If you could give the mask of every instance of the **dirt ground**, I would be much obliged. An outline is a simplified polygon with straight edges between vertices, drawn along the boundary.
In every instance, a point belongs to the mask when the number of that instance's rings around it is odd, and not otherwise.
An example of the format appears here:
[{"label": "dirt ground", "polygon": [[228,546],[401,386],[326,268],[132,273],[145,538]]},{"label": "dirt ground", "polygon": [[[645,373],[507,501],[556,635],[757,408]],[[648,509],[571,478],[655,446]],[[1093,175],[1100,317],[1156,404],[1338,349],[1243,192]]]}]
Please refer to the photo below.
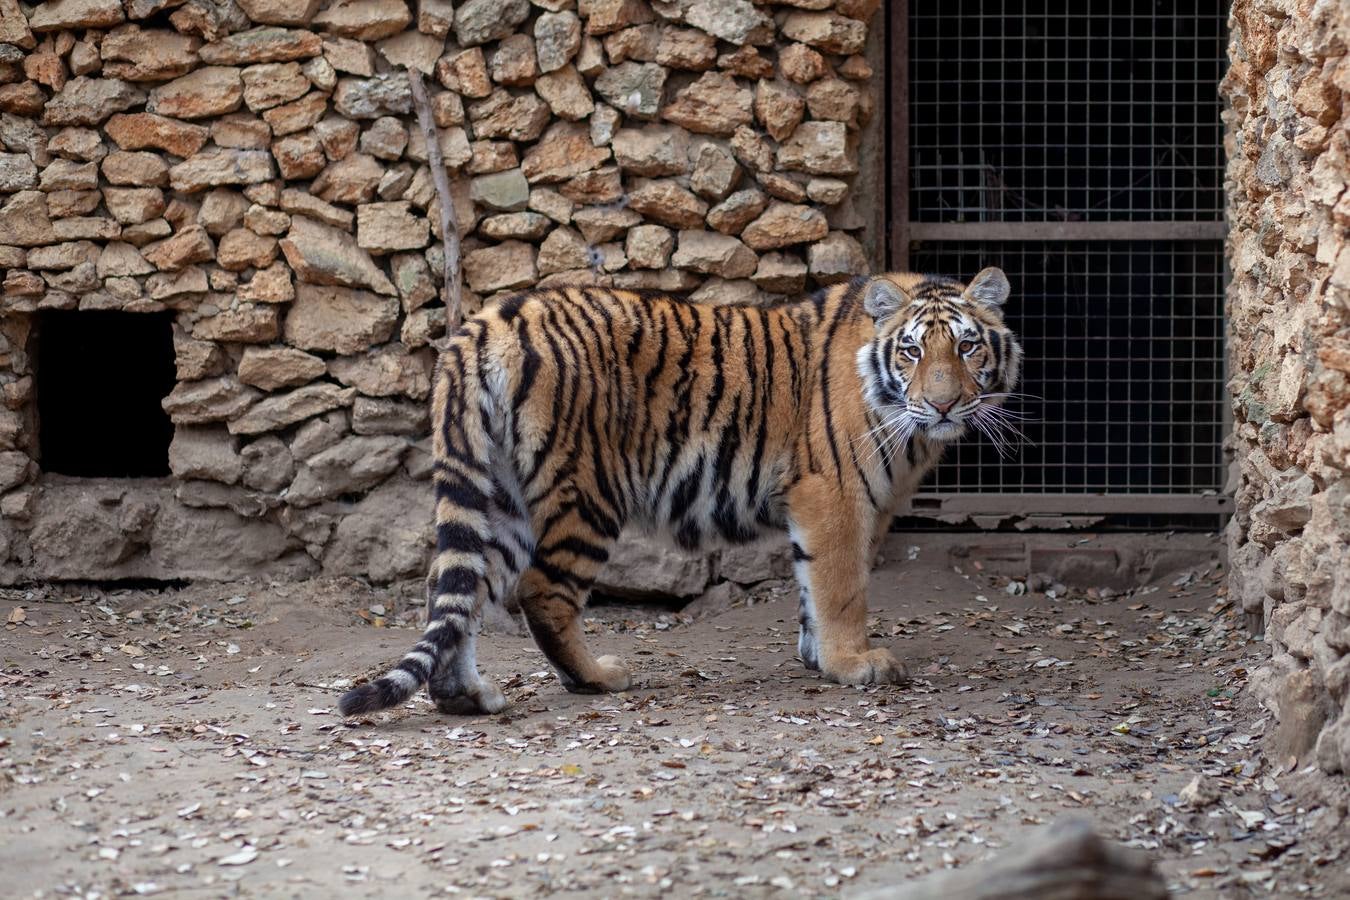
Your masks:
[{"label": "dirt ground", "polygon": [[499,629],[481,640],[479,659],[513,702],[499,717],[452,718],[436,713],[424,696],[373,719],[344,722],[334,711],[340,690],[393,662],[413,640],[421,599],[415,586],[375,592],[353,581],[215,584],[152,591],[57,585],[0,591],[0,867],[6,896],[543,896],[842,896],[980,860],[1038,827],[1068,816],[1090,819],[1104,835],[1153,853],[1174,893],[1198,896],[1344,896],[1350,891],[1344,786],[1263,754],[1268,718],[1250,695],[1249,681],[1265,655],[1223,596],[1222,572],[1209,571],[1121,594],[1098,590],[1042,591],[929,558],[915,546],[873,575],[873,636],[909,662],[911,685],[864,689],[827,684],[796,660],[795,589],[769,584],[727,608],[700,603],[681,612],[601,605],[588,625],[595,648],[627,659],[637,685],[622,696],[567,695],[528,638]]}]

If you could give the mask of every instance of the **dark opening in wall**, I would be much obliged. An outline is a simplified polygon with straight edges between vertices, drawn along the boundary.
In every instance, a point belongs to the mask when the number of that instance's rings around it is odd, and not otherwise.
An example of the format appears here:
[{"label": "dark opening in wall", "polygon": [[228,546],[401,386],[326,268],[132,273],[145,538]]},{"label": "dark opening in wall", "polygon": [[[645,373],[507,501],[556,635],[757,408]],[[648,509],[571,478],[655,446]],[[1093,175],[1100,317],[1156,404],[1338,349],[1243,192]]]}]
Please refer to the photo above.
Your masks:
[{"label": "dark opening in wall", "polygon": [[129,313],[105,311],[44,311],[39,314],[36,342],[37,400],[39,423],[40,463],[44,472],[83,477],[159,477],[169,475],[168,450],[174,428],[160,404],[176,384],[171,313]]}]

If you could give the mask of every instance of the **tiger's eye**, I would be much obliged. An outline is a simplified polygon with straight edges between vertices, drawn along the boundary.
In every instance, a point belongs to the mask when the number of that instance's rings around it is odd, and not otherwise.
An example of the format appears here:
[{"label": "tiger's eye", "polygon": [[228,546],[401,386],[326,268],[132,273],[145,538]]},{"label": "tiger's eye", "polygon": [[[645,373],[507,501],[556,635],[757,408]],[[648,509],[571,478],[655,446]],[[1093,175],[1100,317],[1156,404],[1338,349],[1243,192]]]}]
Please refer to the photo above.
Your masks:
[{"label": "tiger's eye", "polygon": [[965,354],[970,353],[975,347],[975,342],[967,340],[961,342],[959,345],[959,349],[960,353]]},{"label": "tiger's eye", "polygon": [[912,360],[918,361],[922,355],[921,349],[913,345],[904,347],[904,353]]}]

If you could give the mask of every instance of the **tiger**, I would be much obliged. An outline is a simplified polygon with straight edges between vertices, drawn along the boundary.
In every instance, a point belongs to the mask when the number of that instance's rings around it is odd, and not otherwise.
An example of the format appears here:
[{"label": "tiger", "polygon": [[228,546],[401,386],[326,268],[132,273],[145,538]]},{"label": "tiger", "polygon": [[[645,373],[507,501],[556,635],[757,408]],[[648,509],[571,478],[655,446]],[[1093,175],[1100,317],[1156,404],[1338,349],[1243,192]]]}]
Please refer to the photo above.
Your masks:
[{"label": "tiger", "polygon": [[740,544],[786,530],[799,589],[799,657],[805,666],[840,684],[904,683],[907,669],[889,650],[868,645],[866,593],[871,560],[898,507],[970,424],[987,433],[1018,379],[1023,350],[1002,316],[1011,285],[1002,270],[990,266],[967,283],[903,272],[855,278],[778,305],[711,305],[661,293],[582,286],[527,290],[486,305],[448,338],[437,363],[432,396],[435,551],[427,578],[427,624],[421,638],[388,674],[351,688],[339,700],[340,713],[351,717],[402,704],[424,685],[442,712],[495,713],[507,706],[501,689],[477,669],[476,642],[486,606],[514,599],[537,643],[568,692],[622,692],[632,685],[628,669],[614,656],[592,656],[584,638],[582,613],[593,585],[626,525],[667,538],[688,551]]}]

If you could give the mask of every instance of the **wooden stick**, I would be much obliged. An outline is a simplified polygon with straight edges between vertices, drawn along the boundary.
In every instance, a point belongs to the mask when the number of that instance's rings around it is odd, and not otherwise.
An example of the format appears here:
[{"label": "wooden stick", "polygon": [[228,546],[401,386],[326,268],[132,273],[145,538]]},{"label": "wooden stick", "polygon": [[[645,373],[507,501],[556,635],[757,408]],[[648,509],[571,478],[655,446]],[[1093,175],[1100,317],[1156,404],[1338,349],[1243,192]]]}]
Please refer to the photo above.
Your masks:
[{"label": "wooden stick", "polygon": [[854,900],[1165,900],[1168,896],[1166,885],[1147,854],[1102,840],[1087,822],[1065,819],[987,861],[964,868],[938,872],[919,880],[854,895]]},{"label": "wooden stick", "polygon": [[447,334],[453,333],[460,323],[462,303],[460,244],[448,174],[440,147],[430,102],[421,71],[408,67],[407,72],[418,123],[426,141],[428,162],[434,187],[439,203],[439,221],[444,249],[443,300],[447,315]]}]

